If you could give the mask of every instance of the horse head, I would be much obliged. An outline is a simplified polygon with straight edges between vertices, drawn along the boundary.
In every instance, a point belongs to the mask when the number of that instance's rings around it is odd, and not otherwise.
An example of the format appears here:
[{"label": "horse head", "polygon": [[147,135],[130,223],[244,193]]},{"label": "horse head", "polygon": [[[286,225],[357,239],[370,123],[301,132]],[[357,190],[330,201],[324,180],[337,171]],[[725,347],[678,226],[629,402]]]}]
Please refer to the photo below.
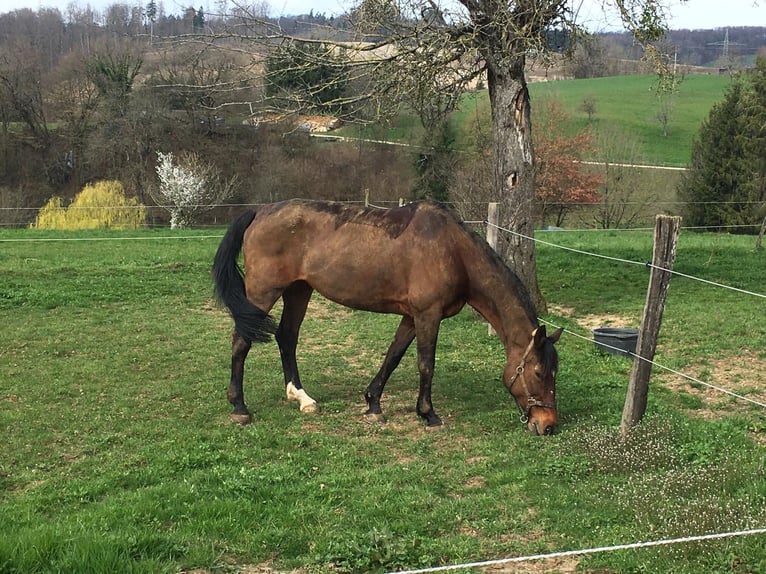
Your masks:
[{"label": "horse head", "polygon": [[504,384],[512,395],[521,413],[521,422],[526,423],[528,431],[538,435],[548,435],[554,433],[557,423],[557,411],[555,393],[555,382],[558,366],[558,356],[554,346],[564,329],[559,328],[552,335],[547,335],[545,326],[540,326],[532,332],[530,341],[518,363],[509,361],[506,366],[503,378]]}]

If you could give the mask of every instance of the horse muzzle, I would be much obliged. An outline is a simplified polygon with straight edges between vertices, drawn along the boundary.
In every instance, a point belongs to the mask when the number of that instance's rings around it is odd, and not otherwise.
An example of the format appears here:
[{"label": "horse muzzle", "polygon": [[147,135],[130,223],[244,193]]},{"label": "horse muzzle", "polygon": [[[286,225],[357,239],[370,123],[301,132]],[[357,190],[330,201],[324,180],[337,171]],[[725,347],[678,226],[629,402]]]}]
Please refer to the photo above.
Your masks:
[{"label": "horse muzzle", "polygon": [[557,426],[557,413],[555,409],[547,408],[533,407],[530,411],[527,422],[527,430],[534,435],[553,435]]}]

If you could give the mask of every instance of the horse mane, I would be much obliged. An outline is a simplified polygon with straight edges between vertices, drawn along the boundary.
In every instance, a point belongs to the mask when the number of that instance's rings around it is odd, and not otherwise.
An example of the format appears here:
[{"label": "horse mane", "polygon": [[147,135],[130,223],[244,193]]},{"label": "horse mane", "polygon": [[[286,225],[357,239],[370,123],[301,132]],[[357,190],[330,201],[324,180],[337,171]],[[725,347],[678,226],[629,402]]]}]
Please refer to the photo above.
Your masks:
[{"label": "horse mane", "polygon": [[528,317],[531,323],[536,327],[539,325],[536,310],[529,291],[524,283],[502,258],[488,243],[485,238],[479,234],[462,220],[455,211],[440,203],[434,202],[430,203],[440,209],[456,222],[463,231],[485,256],[502,276],[504,280],[516,294],[521,305]]}]

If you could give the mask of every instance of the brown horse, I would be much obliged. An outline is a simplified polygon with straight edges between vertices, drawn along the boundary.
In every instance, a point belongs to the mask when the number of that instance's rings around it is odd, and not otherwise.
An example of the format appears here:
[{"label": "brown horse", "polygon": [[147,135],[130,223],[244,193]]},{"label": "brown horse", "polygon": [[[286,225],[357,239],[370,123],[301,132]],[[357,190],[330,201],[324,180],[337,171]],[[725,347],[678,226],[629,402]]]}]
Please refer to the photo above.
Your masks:
[{"label": "brown horse", "polygon": [[[495,328],[505,348],[507,360],[502,381],[515,400],[531,433],[552,434],[556,425],[555,380],[558,360],[554,345],[562,329],[548,336],[538,320],[526,287],[480,236],[467,229],[449,209],[431,202],[419,202],[388,210],[353,207],[336,203],[291,200],[246,211],[233,222],[219,246],[213,267],[216,295],[229,310],[234,320],[231,375],[227,396],[233,406],[232,419],[244,424],[252,420],[243,395],[244,362],[253,342],[266,340],[275,332],[281,356],[288,399],[299,401],[301,411],[315,411],[317,406],[302,387],[296,362],[296,349],[299,330],[314,289],[330,300],[355,309],[403,315],[382,365],[365,392],[369,417],[383,419],[380,403],[385,384],[412,342],[416,338],[420,387],[415,411],[431,426],[442,424],[431,403],[431,388],[440,320],[457,314],[467,302]],[[281,296],[284,310],[277,328],[268,313]],[[236,261],[241,250],[244,258],[244,277]]]}]

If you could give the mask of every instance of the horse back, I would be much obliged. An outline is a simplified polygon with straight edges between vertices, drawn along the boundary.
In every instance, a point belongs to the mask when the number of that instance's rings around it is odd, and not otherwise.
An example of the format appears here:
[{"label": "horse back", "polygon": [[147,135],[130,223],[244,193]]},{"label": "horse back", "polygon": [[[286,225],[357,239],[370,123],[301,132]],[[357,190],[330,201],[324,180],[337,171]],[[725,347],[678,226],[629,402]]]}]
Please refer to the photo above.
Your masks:
[{"label": "horse back", "polygon": [[261,208],[246,233],[244,246],[245,269],[248,284],[257,283],[256,289],[283,289],[295,281],[305,281],[327,298],[351,307],[376,311],[412,314],[412,306],[428,306],[444,298],[446,306],[454,306],[452,301],[465,286],[463,264],[457,244],[465,233],[457,219],[443,207],[430,202],[419,202],[388,210],[355,207],[338,203],[298,201],[293,200]]}]

